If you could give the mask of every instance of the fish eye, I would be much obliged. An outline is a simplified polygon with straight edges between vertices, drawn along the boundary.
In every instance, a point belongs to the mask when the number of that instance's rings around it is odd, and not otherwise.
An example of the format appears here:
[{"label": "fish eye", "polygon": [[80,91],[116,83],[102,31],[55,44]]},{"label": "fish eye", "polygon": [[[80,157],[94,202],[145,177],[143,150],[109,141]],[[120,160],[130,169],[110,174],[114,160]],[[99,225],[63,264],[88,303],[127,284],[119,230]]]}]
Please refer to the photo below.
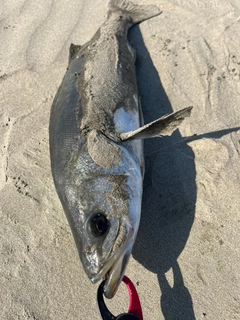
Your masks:
[{"label": "fish eye", "polygon": [[89,223],[90,228],[94,235],[98,237],[99,236],[103,235],[107,230],[109,225],[109,223],[105,215],[101,213],[95,213],[91,218],[89,222],[90,224]]}]

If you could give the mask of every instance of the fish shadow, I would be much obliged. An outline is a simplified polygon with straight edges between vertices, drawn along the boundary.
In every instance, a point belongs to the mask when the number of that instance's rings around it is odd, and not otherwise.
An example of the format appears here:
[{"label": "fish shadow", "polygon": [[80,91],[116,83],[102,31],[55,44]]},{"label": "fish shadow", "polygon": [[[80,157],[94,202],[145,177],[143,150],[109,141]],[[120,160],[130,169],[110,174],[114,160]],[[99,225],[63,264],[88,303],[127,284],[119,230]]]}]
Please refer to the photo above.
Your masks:
[{"label": "fish shadow", "polygon": [[[160,303],[163,315],[166,320],[178,319],[187,320],[195,319],[193,303],[190,293],[184,283],[180,267],[177,261],[187,242],[194,219],[196,198],[196,171],[193,151],[181,137],[179,130],[175,130],[171,137],[158,138],[145,140],[144,150],[145,154],[145,173],[142,206],[142,215],[138,234],[132,254],[134,258],[146,268],[157,275],[161,293]],[[145,123],[151,122],[161,116],[173,112],[171,104],[162,85],[158,73],[144,44],[139,27],[135,26],[130,32],[129,37],[136,48],[138,57],[136,64],[139,93],[141,100],[142,108]],[[165,275],[171,268],[173,275],[173,286],[169,284]]]}]

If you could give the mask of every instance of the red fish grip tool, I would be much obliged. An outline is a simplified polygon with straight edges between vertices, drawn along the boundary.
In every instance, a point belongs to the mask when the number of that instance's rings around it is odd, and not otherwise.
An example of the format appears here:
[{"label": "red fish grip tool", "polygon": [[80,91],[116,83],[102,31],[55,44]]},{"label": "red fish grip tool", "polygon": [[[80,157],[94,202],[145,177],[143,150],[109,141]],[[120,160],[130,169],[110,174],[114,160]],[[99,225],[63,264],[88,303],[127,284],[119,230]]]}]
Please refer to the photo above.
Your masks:
[{"label": "red fish grip tool", "polygon": [[130,301],[128,311],[128,313],[124,313],[119,315],[116,317],[109,311],[104,301],[103,296],[104,287],[105,281],[103,281],[100,285],[98,289],[97,296],[98,305],[101,316],[103,320],[143,320],[142,310],[138,294],[133,284],[129,278],[125,276],[124,276],[122,281],[127,285],[128,291]]}]

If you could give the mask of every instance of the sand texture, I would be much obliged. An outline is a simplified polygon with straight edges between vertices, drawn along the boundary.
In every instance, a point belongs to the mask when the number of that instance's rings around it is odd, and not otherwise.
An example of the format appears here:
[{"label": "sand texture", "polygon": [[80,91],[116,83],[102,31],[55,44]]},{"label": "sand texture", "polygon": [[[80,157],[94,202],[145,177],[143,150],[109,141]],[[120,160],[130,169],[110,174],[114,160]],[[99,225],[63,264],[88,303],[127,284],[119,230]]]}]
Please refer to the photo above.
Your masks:
[{"label": "sand texture", "polygon": [[[140,296],[145,320],[240,319],[240,90],[240,2],[236,0],[138,0],[142,4],[155,4],[163,10],[162,14],[131,29],[130,36],[138,52],[137,75],[145,122],[150,122],[165,114],[193,105],[192,113],[172,136],[145,141],[146,172],[145,176],[141,225],[126,275],[135,283]],[[82,45],[88,41],[107,17],[107,1],[101,0],[42,1],[24,0],[0,1],[0,221],[0,320],[95,320],[100,319],[97,308],[96,297],[97,285],[91,284],[82,268],[71,232],[54,188],[50,167],[48,135],[48,126],[51,104],[67,67],[69,47],[71,43]],[[127,310],[127,295],[125,287],[121,285],[117,296],[108,303],[110,309],[115,315]]]}]

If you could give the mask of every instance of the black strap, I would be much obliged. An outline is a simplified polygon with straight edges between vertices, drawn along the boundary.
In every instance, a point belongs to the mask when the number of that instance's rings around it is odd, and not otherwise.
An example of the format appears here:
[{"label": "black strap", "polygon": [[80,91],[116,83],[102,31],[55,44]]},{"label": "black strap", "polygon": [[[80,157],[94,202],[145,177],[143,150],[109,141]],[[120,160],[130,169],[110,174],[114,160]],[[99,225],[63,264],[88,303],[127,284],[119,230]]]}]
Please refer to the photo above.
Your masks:
[{"label": "black strap", "polygon": [[99,309],[102,319],[103,320],[139,320],[139,318],[135,315],[129,313],[125,313],[120,315],[116,317],[109,311],[104,301],[103,294],[104,287],[105,281],[103,281],[100,285],[97,292],[97,300]]}]

